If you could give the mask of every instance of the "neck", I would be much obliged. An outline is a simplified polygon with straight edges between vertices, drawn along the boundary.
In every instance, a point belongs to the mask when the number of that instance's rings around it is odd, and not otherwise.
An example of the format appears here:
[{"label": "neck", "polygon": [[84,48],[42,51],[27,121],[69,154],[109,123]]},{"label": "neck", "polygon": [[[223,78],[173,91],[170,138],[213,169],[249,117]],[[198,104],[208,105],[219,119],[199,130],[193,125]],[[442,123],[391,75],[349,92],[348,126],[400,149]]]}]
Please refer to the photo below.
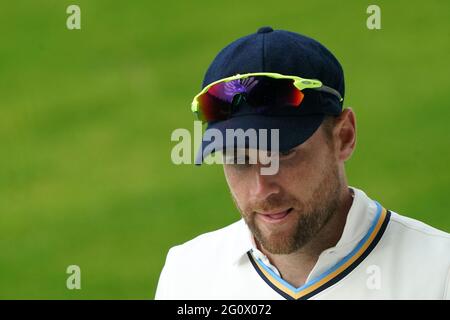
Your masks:
[{"label": "neck", "polygon": [[332,216],[328,222],[312,240],[299,250],[290,254],[280,255],[270,253],[257,243],[258,249],[262,251],[268,258],[273,265],[277,268],[282,276],[282,278],[294,286],[298,287],[304,284],[309,274],[315,265],[321,253],[325,250],[336,245],[342,235],[345,226],[346,218],[353,201],[353,195],[351,189],[345,187],[340,199],[340,204],[337,212]]}]

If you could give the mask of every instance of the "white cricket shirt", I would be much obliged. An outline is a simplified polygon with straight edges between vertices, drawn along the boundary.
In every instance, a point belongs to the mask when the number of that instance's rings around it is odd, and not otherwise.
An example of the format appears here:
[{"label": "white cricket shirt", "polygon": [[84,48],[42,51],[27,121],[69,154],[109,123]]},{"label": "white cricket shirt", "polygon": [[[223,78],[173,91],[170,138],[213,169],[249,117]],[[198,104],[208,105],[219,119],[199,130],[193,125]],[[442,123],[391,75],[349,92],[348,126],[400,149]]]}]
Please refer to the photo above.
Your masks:
[{"label": "white cricket shirt", "polygon": [[266,299],[450,299],[450,235],[416,220],[402,216],[383,207],[360,190],[352,188],[355,194],[342,235],[336,246],[325,250],[321,253],[305,284],[297,288],[285,281],[280,274],[263,253],[256,249],[252,235],[243,219],[219,230],[201,235],[181,245],[175,246],[169,250],[164,267],[161,273],[155,299],[249,299],[253,300]]}]

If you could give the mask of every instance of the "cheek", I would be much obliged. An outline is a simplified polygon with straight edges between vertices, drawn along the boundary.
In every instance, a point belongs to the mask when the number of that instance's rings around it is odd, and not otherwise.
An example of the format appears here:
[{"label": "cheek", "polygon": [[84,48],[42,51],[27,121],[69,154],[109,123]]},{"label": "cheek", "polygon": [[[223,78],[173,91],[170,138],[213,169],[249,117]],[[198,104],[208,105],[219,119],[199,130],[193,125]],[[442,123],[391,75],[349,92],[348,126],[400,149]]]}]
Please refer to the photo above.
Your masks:
[{"label": "cheek", "polygon": [[249,181],[248,180],[243,173],[237,170],[224,166],[224,171],[226,180],[230,190],[234,198],[238,203],[241,208],[242,206],[242,200],[248,198],[248,192],[250,189]]},{"label": "cheek", "polygon": [[320,181],[323,175],[323,168],[317,158],[310,159],[297,160],[295,164],[280,165],[279,178],[284,187],[287,192],[295,196],[299,199],[309,199],[315,187]]}]

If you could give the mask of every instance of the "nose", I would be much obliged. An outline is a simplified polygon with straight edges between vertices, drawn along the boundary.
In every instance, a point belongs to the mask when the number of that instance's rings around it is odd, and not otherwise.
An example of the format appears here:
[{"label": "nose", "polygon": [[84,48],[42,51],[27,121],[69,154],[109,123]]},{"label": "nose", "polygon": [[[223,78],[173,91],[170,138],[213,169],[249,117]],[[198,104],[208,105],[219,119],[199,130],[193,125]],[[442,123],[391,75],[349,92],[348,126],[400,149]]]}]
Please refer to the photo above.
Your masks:
[{"label": "nose", "polygon": [[281,189],[277,181],[276,175],[261,175],[260,170],[256,170],[254,179],[254,183],[252,188],[250,191],[252,198],[259,200],[263,200],[274,194],[280,193]]}]

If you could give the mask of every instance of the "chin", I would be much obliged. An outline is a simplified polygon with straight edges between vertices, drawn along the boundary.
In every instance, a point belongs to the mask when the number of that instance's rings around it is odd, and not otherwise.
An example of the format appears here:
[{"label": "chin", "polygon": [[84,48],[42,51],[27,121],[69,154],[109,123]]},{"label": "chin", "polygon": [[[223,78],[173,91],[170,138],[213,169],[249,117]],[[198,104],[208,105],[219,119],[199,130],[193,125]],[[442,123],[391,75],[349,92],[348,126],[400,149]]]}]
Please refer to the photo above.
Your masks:
[{"label": "chin", "polygon": [[292,253],[295,249],[294,239],[292,235],[287,236],[285,233],[283,234],[278,233],[273,235],[273,233],[269,235],[264,235],[262,241],[260,241],[263,247],[268,251],[273,254],[287,254]]}]

